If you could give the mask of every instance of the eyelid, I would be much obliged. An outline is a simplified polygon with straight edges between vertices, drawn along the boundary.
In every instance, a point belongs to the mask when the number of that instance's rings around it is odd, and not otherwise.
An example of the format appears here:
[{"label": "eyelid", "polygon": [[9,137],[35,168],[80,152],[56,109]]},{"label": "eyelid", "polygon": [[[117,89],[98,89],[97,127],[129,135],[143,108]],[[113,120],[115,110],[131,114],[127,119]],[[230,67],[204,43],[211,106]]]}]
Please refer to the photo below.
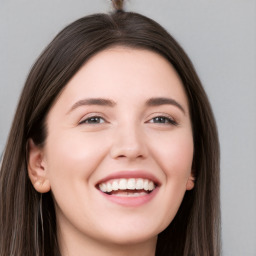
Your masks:
[{"label": "eyelid", "polygon": [[[157,124],[167,125],[175,125],[175,126],[179,125],[175,118],[172,116],[168,114],[164,113],[155,113],[151,115],[153,116],[149,118],[147,122],[149,123],[153,123],[154,122],[151,122],[154,118],[161,117],[167,118],[170,122],[166,123],[159,123]],[[155,123],[156,124],[158,123]]]},{"label": "eyelid", "polygon": [[[104,122],[103,123],[107,123],[105,116],[104,118],[102,114],[98,113],[93,112],[95,113],[90,113],[84,116],[83,117],[78,123],[78,125],[85,124],[93,125],[89,123],[86,123],[86,121],[92,118],[99,118],[104,120]],[[94,123],[97,124],[102,124],[102,123]]]}]

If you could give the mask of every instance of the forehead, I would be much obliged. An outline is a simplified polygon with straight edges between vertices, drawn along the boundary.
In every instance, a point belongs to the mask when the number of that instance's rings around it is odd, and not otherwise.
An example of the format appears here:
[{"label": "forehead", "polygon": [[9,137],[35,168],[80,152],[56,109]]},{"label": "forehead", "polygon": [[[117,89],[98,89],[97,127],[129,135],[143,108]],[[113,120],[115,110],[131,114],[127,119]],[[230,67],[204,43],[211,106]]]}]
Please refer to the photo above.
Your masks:
[{"label": "forehead", "polygon": [[164,97],[168,96],[177,99],[187,106],[187,99],[181,79],[171,64],[162,56],[152,51],[141,49],[136,49],[120,46],[104,50],[91,57],[80,69],[67,84],[58,100],[70,101],[82,99],[84,97],[95,97],[110,98],[118,102],[120,99],[122,102],[129,101],[142,101],[150,97]]}]

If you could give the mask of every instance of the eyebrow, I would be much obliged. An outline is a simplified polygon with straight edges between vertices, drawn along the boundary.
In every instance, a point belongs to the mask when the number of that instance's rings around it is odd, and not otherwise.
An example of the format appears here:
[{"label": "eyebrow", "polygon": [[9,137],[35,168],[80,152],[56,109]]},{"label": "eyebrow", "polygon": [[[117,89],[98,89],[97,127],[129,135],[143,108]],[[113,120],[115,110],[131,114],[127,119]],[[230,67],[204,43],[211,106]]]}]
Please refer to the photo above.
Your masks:
[{"label": "eyebrow", "polygon": [[72,106],[68,112],[66,113],[68,113],[81,106],[86,106],[95,105],[104,106],[113,107],[117,104],[113,101],[108,99],[98,98],[89,98],[87,99],[83,99],[78,101],[74,104]]},{"label": "eyebrow", "polygon": [[[78,101],[74,104],[72,106],[68,112],[66,113],[68,113],[79,107],[84,106],[88,106],[93,105],[104,106],[113,107],[117,104],[115,102],[109,99],[99,98],[90,98],[86,99],[83,99]],[[155,97],[157,98],[151,98],[146,101],[146,106],[152,107],[156,106],[165,105],[173,105],[179,108],[184,114],[186,113],[182,105],[175,100],[171,98],[159,97]]]},{"label": "eyebrow", "polygon": [[185,110],[180,103],[179,103],[175,100],[171,98],[159,97],[155,98],[151,98],[146,101],[146,105],[148,106],[152,106],[153,108],[153,106],[168,105],[173,105],[179,108],[184,114],[186,113]]}]

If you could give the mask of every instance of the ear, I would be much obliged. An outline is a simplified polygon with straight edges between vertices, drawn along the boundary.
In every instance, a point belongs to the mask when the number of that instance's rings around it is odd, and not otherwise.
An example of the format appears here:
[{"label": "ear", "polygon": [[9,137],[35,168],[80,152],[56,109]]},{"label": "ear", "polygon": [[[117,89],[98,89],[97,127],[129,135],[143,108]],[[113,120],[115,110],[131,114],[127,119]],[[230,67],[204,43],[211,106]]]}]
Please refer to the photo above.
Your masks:
[{"label": "ear", "polygon": [[44,160],[44,156],[42,148],[41,148],[34,144],[33,140],[29,138],[27,146],[28,158],[27,160],[28,164],[27,169],[28,167],[28,174],[31,181],[35,189],[36,190],[40,193],[45,193],[50,191],[50,183],[48,179],[47,180],[46,169],[46,164]]},{"label": "ear", "polygon": [[195,182],[195,178],[192,173],[191,173],[187,181],[186,188],[186,190],[192,190],[194,188]]}]

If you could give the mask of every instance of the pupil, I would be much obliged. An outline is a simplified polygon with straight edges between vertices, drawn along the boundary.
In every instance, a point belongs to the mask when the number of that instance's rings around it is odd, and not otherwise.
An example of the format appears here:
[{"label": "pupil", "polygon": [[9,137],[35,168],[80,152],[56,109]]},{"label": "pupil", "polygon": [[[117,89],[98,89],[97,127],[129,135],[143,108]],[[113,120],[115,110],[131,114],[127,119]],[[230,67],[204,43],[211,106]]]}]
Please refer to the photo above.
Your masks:
[{"label": "pupil", "polygon": [[92,117],[94,118],[90,118],[89,122],[92,123],[99,123],[100,121],[101,120],[97,117]]},{"label": "pupil", "polygon": [[166,119],[165,121],[165,117],[156,117],[155,120],[156,122],[161,123],[165,123]]}]

